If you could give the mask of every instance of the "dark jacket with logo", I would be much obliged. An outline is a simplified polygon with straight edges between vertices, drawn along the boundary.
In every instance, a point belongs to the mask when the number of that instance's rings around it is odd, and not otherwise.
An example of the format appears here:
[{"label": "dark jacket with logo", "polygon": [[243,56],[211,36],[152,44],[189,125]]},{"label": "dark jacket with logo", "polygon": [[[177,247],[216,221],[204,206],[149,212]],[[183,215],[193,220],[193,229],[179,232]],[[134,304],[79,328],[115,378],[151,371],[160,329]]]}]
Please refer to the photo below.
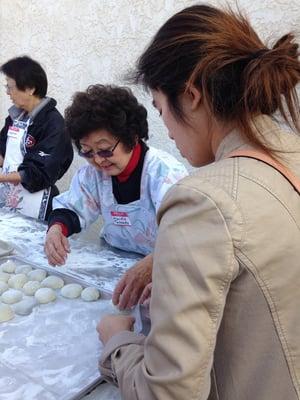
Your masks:
[{"label": "dark jacket with logo", "polygon": [[[57,103],[54,99],[49,99],[49,101],[34,117],[28,128],[25,140],[25,152],[23,162],[19,165],[18,170],[21,176],[21,183],[29,192],[33,193],[46,188],[51,187],[51,198],[58,194],[58,190],[54,183],[63,176],[70,166],[73,159],[73,150],[70,138],[65,133],[63,117],[55,107]],[[5,125],[0,133],[0,154],[5,157],[7,134],[9,127],[13,122],[11,116],[8,116],[5,121]]]}]

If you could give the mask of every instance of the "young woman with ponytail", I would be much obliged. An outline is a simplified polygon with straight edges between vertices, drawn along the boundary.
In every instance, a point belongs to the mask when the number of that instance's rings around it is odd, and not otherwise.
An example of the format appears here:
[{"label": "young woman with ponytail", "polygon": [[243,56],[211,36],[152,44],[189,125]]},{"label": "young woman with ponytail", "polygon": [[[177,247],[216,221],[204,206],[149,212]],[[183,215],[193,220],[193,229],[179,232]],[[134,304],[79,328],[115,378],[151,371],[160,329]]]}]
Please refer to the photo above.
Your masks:
[{"label": "young woman with ponytail", "polygon": [[[182,155],[195,167],[201,167],[195,174],[177,183],[166,195],[159,212],[159,230],[154,254],[153,281],[150,309],[152,328],[147,338],[131,333],[132,321],[131,317],[107,317],[98,324],[99,337],[105,345],[100,364],[101,374],[119,385],[124,400],[144,399],[179,400],[213,400],[300,399],[300,180],[299,104],[296,89],[300,79],[299,48],[292,33],[285,35],[270,48],[264,44],[244,16],[231,10],[223,10],[204,5],[197,5],[183,10],[172,17],[162,26],[138,62],[134,80],[151,90],[154,103]],[[278,121],[279,116],[295,131],[284,131]]]}]

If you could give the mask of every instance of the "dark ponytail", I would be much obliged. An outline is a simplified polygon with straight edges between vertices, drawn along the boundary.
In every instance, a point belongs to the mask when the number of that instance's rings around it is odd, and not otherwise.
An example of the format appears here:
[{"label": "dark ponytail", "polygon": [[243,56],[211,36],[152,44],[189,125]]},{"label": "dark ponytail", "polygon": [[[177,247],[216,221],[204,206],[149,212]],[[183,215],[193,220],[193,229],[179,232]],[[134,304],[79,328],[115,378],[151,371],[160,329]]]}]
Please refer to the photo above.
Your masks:
[{"label": "dark ponytail", "polygon": [[297,114],[299,114],[299,103],[296,91],[296,86],[300,79],[300,68],[298,46],[294,41],[294,36],[291,34],[287,34],[277,41],[271,50],[267,49],[261,54],[250,62],[245,71],[245,108],[248,113],[253,114],[258,113],[271,115],[278,109],[288,123],[290,118],[285,110],[288,110],[295,127],[299,130],[299,123]]},{"label": "dark ponytail", "polygon": [[231,10],[224,11],[207,5],[197,5],[185,9],[171,17],[159,30],[146,50],[138,61],[133,78],[134,83],[140,83],[151,89],[159,89],[167,96],[170,107],[178,118],[184,121],[185,117],[178,100],[180,95],[194,85],[199,89],[211,113],[220,120],[234,123],[250,142],[270,152],[253,131],[252,124],[253,118],[260,114],[273,115],[277,110],[281,113],[288,124],[292,123],[300,133],[299,120],[299,101],[297,96],[296,87],[300,80],[299,48],[292,34],[284,35],[270,50],[260,39],[246,18],[240,13],[235,13]]}]

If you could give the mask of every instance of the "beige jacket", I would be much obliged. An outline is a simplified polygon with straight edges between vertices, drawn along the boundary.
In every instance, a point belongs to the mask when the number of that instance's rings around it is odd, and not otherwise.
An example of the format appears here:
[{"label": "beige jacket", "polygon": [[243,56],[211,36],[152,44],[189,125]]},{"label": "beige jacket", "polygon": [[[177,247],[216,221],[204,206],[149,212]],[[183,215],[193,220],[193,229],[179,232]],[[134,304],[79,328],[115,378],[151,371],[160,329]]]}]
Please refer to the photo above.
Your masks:
[{"label": "beige jacket", "polygon": [[[154,257],[153,286],[151,305],[152,330],[146,339],[131,332],[122,332],[114,336],[106,345],[100,363],[101,373],[119,384],[123,400],[206,400],[300,400],[300,196],[279,172],[260,161],[247,158],[225,158],[232,150],[247,148],[237,132],[232,132],[223,141],[218,150],[215,163],[199,169],[197,173],[180,181],[167,194],[159,213],[160,226]],[[281,160],[300,178],[300,140],[294,135],[283,132],[267,117],[257,119],[257,125],[274,148],[287,151]]]}]

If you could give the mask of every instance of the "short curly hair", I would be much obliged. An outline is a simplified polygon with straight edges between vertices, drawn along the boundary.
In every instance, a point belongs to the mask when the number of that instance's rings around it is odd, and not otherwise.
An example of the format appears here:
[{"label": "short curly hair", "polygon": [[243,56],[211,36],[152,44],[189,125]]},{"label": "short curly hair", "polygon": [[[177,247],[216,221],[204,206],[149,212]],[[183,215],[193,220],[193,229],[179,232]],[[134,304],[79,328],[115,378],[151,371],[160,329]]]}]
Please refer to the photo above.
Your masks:
[{"label": "short curly hair", "polygon": [[143,105],[139,104],[132,92],[129,88],[110,85],[95,84],[88,87],[86,91],[82,92],[76,92],[73,97],[73,102],[65,111],[65,122],[67,131],[78,149],[80,149],[80,140],[96,130],[106,130],[121,142],[130,151],[135,145],[137,140],[148,140],[148,132],[147,111]]}]

